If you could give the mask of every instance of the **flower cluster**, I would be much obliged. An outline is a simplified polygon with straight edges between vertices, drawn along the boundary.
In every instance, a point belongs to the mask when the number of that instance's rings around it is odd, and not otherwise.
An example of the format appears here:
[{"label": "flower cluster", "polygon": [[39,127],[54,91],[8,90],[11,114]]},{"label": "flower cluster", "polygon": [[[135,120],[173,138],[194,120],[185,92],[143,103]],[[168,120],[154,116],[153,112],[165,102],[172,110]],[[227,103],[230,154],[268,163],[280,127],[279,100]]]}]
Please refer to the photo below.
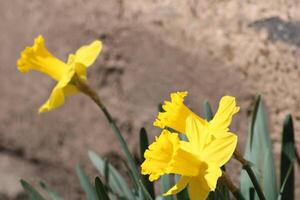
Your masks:
[{"label": "flower cluster", "polygon": [[[188,107],[184,105],[184,98],[188,92],[171,93],[171,101],[166,101],[163,106],[164,112],[160,112],[154,124],[154,125],[164,129],[159,137],[149,147],[144,154],[145,160],[141,166],[142,174],[149,175],[149,180],[154,181],[164,174],[177,174],[181,176],[177,184],[163,195],[176,194],[188,186],[189,195],[191,200],[195,200],[206,199],[210,191],[215,191],[218,178],[222,175],[221,167],[230,159],[237,145],[237,136],[229,131],[228,127],[232,120],[233,115],[239,111],[239,107],[236,106],[235,98],[230,96],[224,96],[219,103],[219,107],[214,117],[211,121],[207,121],[191,111]],[[187,141],[181,140],[178,134],[186,134]],[[167,129],[171,128],[179,133],[172,133]]]}]

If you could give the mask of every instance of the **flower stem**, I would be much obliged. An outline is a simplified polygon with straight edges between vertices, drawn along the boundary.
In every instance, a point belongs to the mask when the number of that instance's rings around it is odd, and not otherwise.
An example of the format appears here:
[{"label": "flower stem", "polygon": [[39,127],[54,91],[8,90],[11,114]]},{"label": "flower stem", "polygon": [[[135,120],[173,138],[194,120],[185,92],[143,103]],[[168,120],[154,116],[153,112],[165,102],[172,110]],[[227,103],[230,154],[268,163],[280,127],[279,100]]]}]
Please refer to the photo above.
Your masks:
[{"label": "flower stem", "polygon": [[243,168],[248,174],[250,178],[257,193],[260,200],[266,200],[266,199],[260,186],[258,180],[257,180],[255,175],[253,171],[249,162],[250,161],[245,160],[239,151],[235,150],[234,155],[235,158],[242,164]]},{"label": "flower stem", "polygon": [[141,178],[139,174],[135,163],[131,153],[130,152],[124,138],[123,137],[120,130],[113,119],[111,115],[107,109],[102,102],[96,91],[91,88],[88,84],[81,80],[80,79],[79,77],[74,77],[74,82],[77,88],[82,92],[91,98],[97,105],[104,114],[112,128],[118,140],[127,160],[130,169],[133,175],[133,178],[137,185],[139,185],[144,192],[145,196],[146,194],[146,199],[151,200],[152,200],[152,198],[149,193],[145,190],[141,182]]},{"label": "flower stem", "polygon": [[231,192],[237,200],[245,200],[245,199],[238,188],[236,187],[232,181],[229,176],[226,172],[222,171],[222,175],[220,179],[224,184]]}]

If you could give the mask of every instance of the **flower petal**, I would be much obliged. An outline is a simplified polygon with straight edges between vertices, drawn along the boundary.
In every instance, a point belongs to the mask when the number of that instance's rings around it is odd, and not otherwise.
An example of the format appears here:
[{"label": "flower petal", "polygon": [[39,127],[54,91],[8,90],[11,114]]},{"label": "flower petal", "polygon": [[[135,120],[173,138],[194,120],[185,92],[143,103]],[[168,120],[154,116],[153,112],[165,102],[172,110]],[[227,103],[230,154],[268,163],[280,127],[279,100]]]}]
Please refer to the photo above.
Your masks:
[{"label": "flower petal", "polygon": [[212,131],[214,136],[217,137],[222,137],[222,133],[229,130],[228,127],[230,124],[232,120],[233,115],[239,111],[239,107],[236,106],[236,102],[234,97],[230,96],[224,96],[220,101],[218,110],[217,111],[214,117],[209,123],[210,130]]},{"label": "flower petal", "polygon": [[67,73],[66,72],[61,80],[60,80],[52,91],[52,92],[48,100],[40,107],[39,112],[40,113],[46,112],[54,109],[64,104],[65,96],[70,95],[75,92],[75,89],[71,86],[69,86],[69,84],[72,78],[75,73],[74,69],[70,67]]},{"label": "flower petal", "polygon": [[195,179],[191,180],[193,181],[190,181],[188,188],[188,192],[189,194],[190,200],[205,200],[207,197],[210,191],[203,188],[201,182],[200,182]]},{"label": "flower petal", "polygon": [[165,193],[162,195],[165,196],[175,194],[183,190],[187,185],[190,180],[190,177],[185,176],[181,176],[178,182],[169,190]]},{"label": "flower petal", "polygon": [[188,139],[192,146],[194,152],[201,152],[204,147],[208,141],[209,137],[209,134],[206,127],[196,118],[193,116],[191,115],[187,118],[186,123],[186,132],[185,130]]},{"label": "flower petal", "polygon": [[96,59],[100,53],[102,49],[102,42],[98,40],[97,40],[86,46],[83,46],[76,51],[75,58],[75,62],[83,65],[86,67],[88,67],[93,64]]},{"label": "flower petal", "polygon": [[203,159],[209,162],[215,162],[220,167],[224,165],[231,158],[233,153],[236,148],[237,144],[237,136],[234,134],[227,132],[228,133],[223,133],[222,132],[223,136],[222,138],[217,138],[213,140],[208,144],[205,147],[203,151]]},{"label": "flower petal", "polygon": [[222,172],[219,166],[213,163],[209,163],[208,166],[208,168],[205,173],[204,178],[207,185],[210,191],[214,191],[216,187],[217,183],[217,182],[219,178],[222,174]]}]

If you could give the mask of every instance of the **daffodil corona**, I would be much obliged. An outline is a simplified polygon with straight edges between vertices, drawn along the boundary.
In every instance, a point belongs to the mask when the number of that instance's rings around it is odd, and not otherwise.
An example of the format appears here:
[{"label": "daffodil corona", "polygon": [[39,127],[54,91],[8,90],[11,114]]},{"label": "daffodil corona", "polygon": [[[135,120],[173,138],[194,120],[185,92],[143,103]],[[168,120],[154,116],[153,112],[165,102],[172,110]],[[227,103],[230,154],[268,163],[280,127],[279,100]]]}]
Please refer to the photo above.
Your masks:
[{"label": "daffodil corona", "polygon": [[177,184],[163,195],[171,195],[179,192],[188,186],[189,195],[191,200],[204,200],[208,196],[209,192],[215,190],[218,178],[222,175],[221,167],[230,159],[237,145],[237,136],[229,131],[228,127],[231,123],[232,117],[239,109],[236,105],[234,98],[229,96],[223,97],[220,102],[219,108],[213,119],[209,122],[198,116],[183,104],[183,99],[188,93],[184,92],[171,93],[171,102],[166,101],[163,106],[164,112],[159,113],[157,120],[154,123],[154,125],[165,128],[169,127],[187,136],[188,141],[181,141],[177,133],[172,133],[167,130],[163,130],[160,136],[149,147],[144,154],[145,160],[141,166],[142,174],[148,174],[150,181],[157,180],[162,174],[177,174],[181,176]]},{"label": "daffodil corona", "polygon": [[70,54],[67,62],[66,63],[53,56],[47,49],[45,46],[45,42],[43,36],[38,36],[35,40],[33,46],[25,48],[25,49],[21,54],[21,58],[17,61],[17,65],[20,72],[25,73],[31,70],[35,70],[43,73],[49,76],[57,82],[57,84],[54,88],[48,100],[40,107],[39,112],[44,112],[49,111],[60,106],[64,104],[65,97],[75,94],[79,92],[79,90],[74,83],[75,78],[78,78],[82,81],[86,81],[87,77],[86,71],[88,67],[92,65],[98,56],[101,51],[102,47],[102,43],[97,40],[86,46],[84,46],[78,49],[75,54]]}]

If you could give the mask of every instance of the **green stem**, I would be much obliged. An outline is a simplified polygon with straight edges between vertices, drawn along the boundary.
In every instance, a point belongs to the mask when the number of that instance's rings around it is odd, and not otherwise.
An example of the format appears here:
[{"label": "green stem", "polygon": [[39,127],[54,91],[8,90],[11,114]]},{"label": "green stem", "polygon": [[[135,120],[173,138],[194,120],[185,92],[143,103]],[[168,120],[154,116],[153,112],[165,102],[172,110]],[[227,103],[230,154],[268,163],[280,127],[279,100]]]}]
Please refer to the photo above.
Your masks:
[{"label": "green stem", "polygon": [[254,188],[257,193],[260,200],[266,200],[266,199],[261,188],[259,183],[253,171],[249,162],[245,159],[243,157],[236,149],[233,156],[242,164],[244,171],[245,169],[249,177],[253,184]]},{"label": "green stem", "polygon": [[231,192],[237,200],[245,200],[245,199],[238,188],[235,186],[227,173],[223,171],[222,174],[221,178],[220,178],[221,180]]},{"label": "green stem", "polygon": [[[136,165],[132,156],[124,139],[120,130],[113,119],[111,115],[100,99],[97,93],[88,85],[77,77],[76,78],[75,76],[74,81],[78,89],[82,92],[88,96],[94,101],[104,114],[109,123],[114,131],[115,134],[121,146],[121,147],[129,165],[130,170],[132,171],[133,177],[137,185],[138,185],[144,190],[143,185],[141,185],[141,179],[137,169]],[[144,191],[147,199],[152,200],[152,198],[148,192]]]}]

